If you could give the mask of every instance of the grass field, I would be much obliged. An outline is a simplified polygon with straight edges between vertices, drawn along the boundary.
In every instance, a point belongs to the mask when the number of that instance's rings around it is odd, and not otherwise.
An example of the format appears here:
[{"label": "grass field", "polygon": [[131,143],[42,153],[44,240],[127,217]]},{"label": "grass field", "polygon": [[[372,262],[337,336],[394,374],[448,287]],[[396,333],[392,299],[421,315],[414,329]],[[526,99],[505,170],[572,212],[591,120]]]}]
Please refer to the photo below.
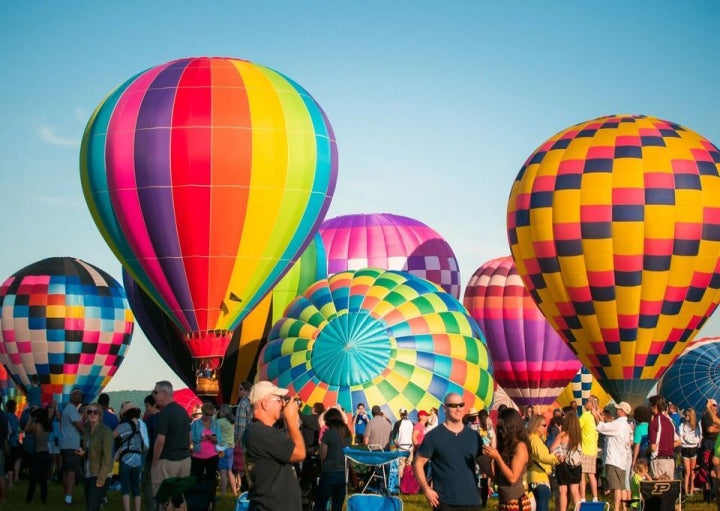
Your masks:
[{"label": "grass field", "polygon": [[[43,511],[59,509],[72,510],[84,510],[84,500],[82,488],[77,487],[74,493],[74,505],[66,506],[63,502],[63,496],[62,485],[50,482],[48,504],[44,505],[39,502],[39,493],[36,493],[35,500],[32,504],[25,504],[25,496],[27,488],[27,482],[22,480],[11,489],[7,489],[7,502],[5,506],[0,505],[0,509],[11,511],[21,510],[26,511]],[[403,495],[404,511],[426,511],[430,509],[423,495]],[[689,511],[716,511],[717,507],[713,504],[705,504],[696,497],[683,505],[682,509]],[[108,491],[108,504],[102,509],[106,511],[122,511],[120,492]],[[223,498],[218,496],[216,511],[235,511],[235,498],[230,495]],[[497,507],[497,501],[493,498],[488,504],[487,511],[495,511]],[[551,503],[551,511],[554,511],[554,507]]]}]

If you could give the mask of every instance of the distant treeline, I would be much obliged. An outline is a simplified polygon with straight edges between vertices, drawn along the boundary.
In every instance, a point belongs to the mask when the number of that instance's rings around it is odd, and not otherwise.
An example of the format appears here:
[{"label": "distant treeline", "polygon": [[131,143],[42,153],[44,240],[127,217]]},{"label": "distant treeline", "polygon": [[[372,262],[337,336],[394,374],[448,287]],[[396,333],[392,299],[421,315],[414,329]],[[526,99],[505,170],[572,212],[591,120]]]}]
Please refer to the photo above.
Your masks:
[{"label": "distant treeline", "polygon": [[110,399],[110,406],[117,412],[118,412],[122,403],[126,401],[132,402],[138,405],[142,411],[144,408],[144,400],[147,395],[151,394],[152,389],[148,390],[129,390],[108,392]]}]

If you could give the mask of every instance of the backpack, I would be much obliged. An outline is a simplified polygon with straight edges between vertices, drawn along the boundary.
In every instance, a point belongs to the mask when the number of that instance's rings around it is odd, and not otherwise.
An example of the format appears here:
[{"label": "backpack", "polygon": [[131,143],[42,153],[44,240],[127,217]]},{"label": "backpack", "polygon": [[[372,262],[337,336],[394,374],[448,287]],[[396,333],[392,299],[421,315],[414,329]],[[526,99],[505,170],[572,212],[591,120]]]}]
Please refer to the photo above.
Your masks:
[{"label": "backpack", "polygon": [[[141,434],[139,426],[133,421],[127,421],[131,428],[131,433],[124,438],[118,437],[119,442],[118,443],[117,454],[118,460],[129,464],[133,460],[127,457],[137,453],[140,457],[140,465],[144,462],[147,452],[147,448]],[[139,450],[138,448],[138,441],[132,442],[136,439],[139,440]]]}]

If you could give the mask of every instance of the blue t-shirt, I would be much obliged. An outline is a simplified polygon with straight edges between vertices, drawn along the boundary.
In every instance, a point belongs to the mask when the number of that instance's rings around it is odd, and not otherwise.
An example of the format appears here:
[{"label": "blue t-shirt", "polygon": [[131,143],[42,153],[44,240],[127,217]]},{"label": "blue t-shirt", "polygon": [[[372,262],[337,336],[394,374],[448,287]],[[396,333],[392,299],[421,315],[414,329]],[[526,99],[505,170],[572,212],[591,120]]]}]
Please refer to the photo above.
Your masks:
[{"label": "blue t-shirt", "polygon": [[367,424],[369,420],[366,413],[363,415],[356,415],[354,430],[356,435],[364,435]]},{"label": "blue t-shirt", "polygon": [[633,443],[640,445],[639,457],[643,458],[647,456],[647,450],[649,446],[648,435],[648,429],[649,425],[646,421],[642,423],[637,423],[634,432]]},{"label": "blue t-shirt", "polygon": [[422,456],[430,459],[433,477],[433,486],[439,497],[441,503],[457,506],[480,506],[480,498],[475,478],[475,469],[476,459],[482,452],[482,445],[479,434],[467,427],[457,434],[450,431],[442,424],[426,434],[418,452]]}]

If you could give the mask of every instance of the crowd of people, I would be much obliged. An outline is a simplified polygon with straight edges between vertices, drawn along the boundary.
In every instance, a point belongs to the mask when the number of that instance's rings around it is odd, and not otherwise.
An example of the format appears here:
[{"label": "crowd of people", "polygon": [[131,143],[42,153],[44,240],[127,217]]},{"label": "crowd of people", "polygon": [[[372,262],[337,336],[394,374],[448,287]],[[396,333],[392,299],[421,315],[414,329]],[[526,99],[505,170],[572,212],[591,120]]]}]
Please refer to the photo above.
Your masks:
[{"label": "crowd of people", "polygon": [[316,510],[342,510],[347,488],[343,447],[405,451],[407,455],[398,458],[396,484],[390,478],[385,492],[422,493],[434,509],[455,505],[479,510],[496,495],[500,511],[529,511],[534,500],[537,511],[548,511],[553,500],[557,511],[565,511],[585,500],[608,500],[614,511],[637,509],[642,481],[681,479],[683,499],[717,500],[720,511],[720,420],[715,399],[708,400],[705,410],[679,410],[659,396],[649,397],[649,405],[632,408],[626,401],[601,410],[594,395],[580,408],[572,406],[541,415],[528,406],[523,412],[502,406],[496,411],[468,409],[459,394],[449,393],[442,402],[443,422],[437,409],[417,410],[414,423],[407,409],[397,410],[398,421],[391,421],[380,404],[358,404],[356,410],[346,411],[337,405],[326,408],[319,402],[307,407],[308,413],[300,413],[303,403],[268,381],[240,383],[237,404],[217,406],[207,401],[191,417],[173,398],[172,384],[161,380],[144,400],[144,413],[135,403],[123,402],[115,415],[107,394],[101,394],[96,402],[84,403],[82,392],[76,388],[65,406],[28,407],[18,420],[15,401],[9,400],[0,416],[0,473],[0,503],[23,472],[28,480],[26,502],[33,502],[38,491],[41,503],[47,502],[49,480],[62,482],[65,504],[73,504],[76,484],[83,487],[86,510],[99,511],[111,486],[119,488],[124,511],[154,509],[159,488],[167,479],[193,477],[206,502],[204,509],[212,509],[217,496],[247,491],[253,508],[299,510],[308,503],[306,481]]}]

